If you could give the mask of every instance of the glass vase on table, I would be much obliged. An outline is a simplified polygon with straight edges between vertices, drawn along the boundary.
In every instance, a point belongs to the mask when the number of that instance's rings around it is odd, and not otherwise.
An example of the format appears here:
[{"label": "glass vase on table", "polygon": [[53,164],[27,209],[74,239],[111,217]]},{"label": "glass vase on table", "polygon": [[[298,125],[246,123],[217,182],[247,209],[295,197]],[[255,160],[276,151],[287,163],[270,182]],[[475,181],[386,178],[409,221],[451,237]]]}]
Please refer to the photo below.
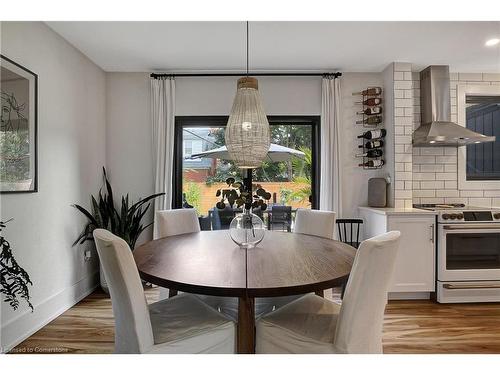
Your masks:
[{"label": "glass vase on table", "polygon": [[265,227],[261,218],[253,213],[252,212],[251,206],[245,205],[243,212],[235,216],[230,225],[230,233],[231,239],[243,249],[249,249],[253,248],[263,240],[265,233]]}]

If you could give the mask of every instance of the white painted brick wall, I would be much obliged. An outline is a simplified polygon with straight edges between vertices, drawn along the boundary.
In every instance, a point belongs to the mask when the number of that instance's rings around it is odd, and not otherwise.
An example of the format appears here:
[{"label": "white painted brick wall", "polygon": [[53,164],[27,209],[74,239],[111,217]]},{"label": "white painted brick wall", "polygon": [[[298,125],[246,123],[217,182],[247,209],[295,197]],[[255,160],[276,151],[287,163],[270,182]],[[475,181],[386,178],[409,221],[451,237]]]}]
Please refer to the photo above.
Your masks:
[{"label": "white painted brick wall", "polygon": [[[477,206],[489,206],[500,207],[500,190],[458,190],[457,177],[457,149],[445,147],[431,147],[427,148],[415,148],[411,151],[413,168],[413,203],[460,203]],[[500,84],[500,74],[476,73],[450,73],[450,88],[452,121],[457,121],[457,85],[465,83],[484,84]],[[413,110],[414,114],[412,118],[413,130],[420,126],[420,106],[419,73],[413,72],[411,76],[413,82],[412,87],[412,100],[414,104],[412,109],[406,107],[395,112],[399,116],[406,111]],[[406,76],[401,69],[403,79]],[[400,83],[397,87],[403,87]],[[403,100],[405,94],[403,89]]]}]

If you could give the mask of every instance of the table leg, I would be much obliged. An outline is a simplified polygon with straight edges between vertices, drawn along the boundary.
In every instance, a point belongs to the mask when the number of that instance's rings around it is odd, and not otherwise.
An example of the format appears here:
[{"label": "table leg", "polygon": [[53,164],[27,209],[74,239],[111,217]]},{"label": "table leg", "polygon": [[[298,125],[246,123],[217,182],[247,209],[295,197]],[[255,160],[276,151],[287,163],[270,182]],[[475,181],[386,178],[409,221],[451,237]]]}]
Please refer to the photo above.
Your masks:
[{"label": "table leg", "polygon": [[254,298],[246,296],[239,297],[238,312],[238,321],[237,344],[237,352],[241,354],[250,354],[255,353],[255,307]]},{"label": "table leg", "polygon": [[177,290],[169,289],[169,298],[171,298],[177,295],[178,293],[178,291]]},{"label": "table leg", "polygon": [[324,291],[322,290],[320,291],[316,291],[315,293],[317,296],[324,297]]}]

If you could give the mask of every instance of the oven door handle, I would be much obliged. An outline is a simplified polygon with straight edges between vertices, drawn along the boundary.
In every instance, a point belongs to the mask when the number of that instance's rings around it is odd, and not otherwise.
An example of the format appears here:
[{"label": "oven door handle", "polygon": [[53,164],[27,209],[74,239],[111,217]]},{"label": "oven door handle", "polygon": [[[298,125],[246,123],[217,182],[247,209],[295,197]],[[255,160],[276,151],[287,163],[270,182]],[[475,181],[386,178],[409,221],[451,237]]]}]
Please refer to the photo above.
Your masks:
[{"label": "oven door handle", "polygon": [[464,283],[462,284],[443,284],[443,288],[448,289],[456,289],[454,290],[463,289],[489,289],[500,288],[500,284],[484,284]]},{"label": "oven door handle", "polygon": [[444,225],[443,228],[445,230],[495,230],[495,229],[500,231],[500,225],[493,225],[489,226],[485,225],[486,226],[481,226],[455,225]]}]

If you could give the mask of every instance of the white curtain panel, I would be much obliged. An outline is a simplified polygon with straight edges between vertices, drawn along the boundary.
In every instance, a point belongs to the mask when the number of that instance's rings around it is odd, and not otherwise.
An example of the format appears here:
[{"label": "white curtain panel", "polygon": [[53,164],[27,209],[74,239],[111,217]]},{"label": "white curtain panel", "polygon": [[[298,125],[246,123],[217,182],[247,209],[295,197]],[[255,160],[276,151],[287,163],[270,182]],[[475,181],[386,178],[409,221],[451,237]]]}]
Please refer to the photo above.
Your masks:
[{"label": "white curtain panel", "polygon": [[[161,78],[151,79],[151,97],[152,131],[152,143],[154,175],[154,192],[157,193],[165,192],[165,195],[156,199],[154,208],[155,212],[159,210],[171,209],[172,195],[173,165],[175,112],[175,81],[173,77],[163,77]],[[156,236],[156,224],[154,227],[154,238],[158,237]]]},{"label": "white curtain panel", "polygon": [[322,81],[322,102],[321,125],[321,162],[320,185],[320,209],[337,212],[337,217],[342,217],[342,200],[341,196],[342,170],[342,161],[340,125],[340,80],[331,76],[325,76]]}]

